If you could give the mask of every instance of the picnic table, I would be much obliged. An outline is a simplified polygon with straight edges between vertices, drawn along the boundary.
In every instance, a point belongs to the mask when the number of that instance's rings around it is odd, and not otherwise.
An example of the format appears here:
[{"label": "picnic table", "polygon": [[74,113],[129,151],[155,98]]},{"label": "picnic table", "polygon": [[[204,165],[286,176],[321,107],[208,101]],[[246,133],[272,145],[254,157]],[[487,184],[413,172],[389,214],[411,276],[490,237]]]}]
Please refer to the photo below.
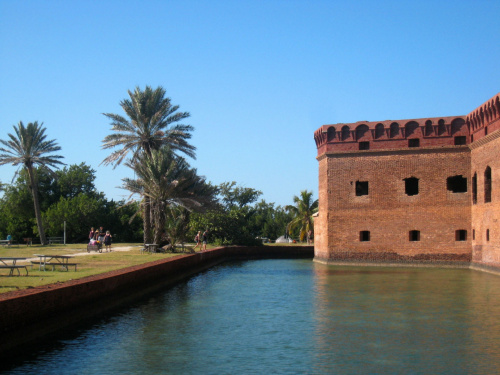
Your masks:
[{"label": "picnic table", "polygon": [[61,266],[61,269],[67,271],[69,266],[74,266],[76,272],[77,267],[77,263],[69,263],[69,259],[73,258],[73,256],[67,255],[54,255],[38,254],[34,254],[34,256],[39,258],[39,261],[31,261],[32,264],[39,264],[39,270],[46,270],[46,266],[51,266],[53,272],[56,266]]},{"label": "picnic table", "polygon": [[16,270],[18,274],[19,277],[20,275],[20,269],[25,269],[26,273],[27,276],[28,274],[27,265],[20,265],[16,264],[18,260],[19,261],[25,260],[28,258],[16,257],[0,257],[0,269],[10,269],[9,276],[13,275],[14,270]]},{"label": "picnic table", "polygon": [[59,243],[63,243],[64,239],[64,237],[47,237],[48,243],[51,244]]}]

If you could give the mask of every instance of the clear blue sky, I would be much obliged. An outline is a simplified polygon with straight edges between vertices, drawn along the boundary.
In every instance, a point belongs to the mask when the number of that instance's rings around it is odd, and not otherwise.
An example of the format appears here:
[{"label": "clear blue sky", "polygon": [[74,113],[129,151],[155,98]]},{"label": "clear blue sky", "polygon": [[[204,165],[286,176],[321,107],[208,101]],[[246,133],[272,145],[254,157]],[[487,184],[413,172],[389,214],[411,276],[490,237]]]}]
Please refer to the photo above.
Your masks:
[{"label": "clear blue sky", "polygon": [[[136,86],[163,86],[174,103],[192,114],[187,122],[195,127],[192,142],[197,148],[197,160],[188,160],[208,180],[216,184],[233,180],[244,186],[261,190],[266,201],[282,205],[291,204],[293,196],[305,189],[312,190],[317,199],[318,171],[313,132],[323,124],[345,122],[464,115],[500,91],[500,0],[442,1],[437,0],[411,1],[134,1],[30,1],[0,0],[0,138],[5,139],[15,123],[44,121],[49,139],[57,139],[67,164],[87,163],[97,171],[96,185],[108,198],[121,199],[129,195],[119,187],[123,177],[131,175],[129,169],[98,166],[110,151],[101,150],[102,139],[110,132],[110,124],[103,112],[122,113],[119,103]],[[0,181],[11,182],[14,167],[1,166]]]}]

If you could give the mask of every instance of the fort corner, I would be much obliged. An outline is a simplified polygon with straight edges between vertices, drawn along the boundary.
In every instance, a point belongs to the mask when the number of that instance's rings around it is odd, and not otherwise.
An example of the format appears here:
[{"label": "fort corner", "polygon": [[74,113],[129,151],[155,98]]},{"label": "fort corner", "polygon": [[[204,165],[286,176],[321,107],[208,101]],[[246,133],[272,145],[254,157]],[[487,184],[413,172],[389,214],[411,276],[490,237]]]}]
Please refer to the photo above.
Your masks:
[{"label": "fort corner", "polygon": [[467,266],[471,265],[500,272],[500,128],[500,95],[499,93],[467,115],[416,119],[324,125],[314,133],[319,165],[319,213],[315,220],[315,260],[326,262],[427,262]]}]

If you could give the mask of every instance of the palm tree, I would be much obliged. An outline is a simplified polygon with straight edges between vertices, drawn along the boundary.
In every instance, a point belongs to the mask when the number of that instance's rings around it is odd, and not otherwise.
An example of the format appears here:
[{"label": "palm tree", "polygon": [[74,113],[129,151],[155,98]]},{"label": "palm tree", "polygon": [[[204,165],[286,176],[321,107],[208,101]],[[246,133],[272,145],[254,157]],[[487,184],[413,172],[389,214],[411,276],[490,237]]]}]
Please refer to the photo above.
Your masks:
[{"label": "palm tree", "polygon": [[199,210],[212,205],[216,192],[215,187],[205,183],[204,178],[197,175],[196,169],[191,169],[185,159],[175,155],[167,146],[156,150],[152,150],[151,155],[145,154],[137,156],[135,160],[130,161],[125,164],[133,169],[137,177],[136,179],[125,178],[123,186],[133,194],[140,194],[144,196],[143,204],[149,204],[154,224],[154,243],[159,244],[164,230],[168,209],[174,207],[183,207],[189,210]]},{"label": "palm tree", "polygon": [[[134,92],[128,91],[130,99],[121,100],[120,104],[129,119],[116,114],[104,113],[111,121],[113,133],[103,139],[103,149],[119,147],[103,160],[104,165],[113,164],[115,167],[122,162],[129,152],[132,154],[131,160],[133,162],[144,153],[150,157],[153,150],[158,150],[163,146],[167,146],[174,152],[181,152],[195,159],[195,152],[196,148],[187,142],[191,137],[191,132],[195,129],[189,125],[178,124],[178,122],[190,116],[189,112],[177,112],[180,106],[171,104],[171,98],[165,97],[166,91],[160,86],[153,90],[149,85],[143,91],[137,86]],[[143,208],[144,230],[144,243],[151,243],[151,223],[149,199],[145,194]]]},{"label": "palm tree", "polygon": [[191,115],[187,112],[177,112],[180,106],[171,104],[171,98],[165,97],[166,91],[160,86],[154,90],[148,85],[143,91],[137,86],[134,92],[128,91],[130,99],[125,99],[119,102],[129,119],[116,114],[104,113],[111,121],[111,130],[115,132],[104,137],[102,149],[121,147],[103,160],[103,164],[120,164],[127,155],[129,151],[133,154],[132,159],[144,152],[150,155],[152,150],[157,150],[166,144],[174,152],[179,151],[195,159],[195,148],[186,141],[191,138],[191,132],[195,129],[190,125],[175,124]]},{"label": "palm tree", "polygon": [[38,187],[34,167],[40,167],[45,168],[52,172],[51,167],[56,167],[60,164],[65,164],[58,160],[64,156],[56,155],[46,155],[61,150],[54,140],[47,141],[45,133],[46,128],[42,127],[43,123],[39,124],[35,121],[34,123],[28,123],[26,127],[21,121],[17,126],[13,126],[15,134],[8,134],[9,140],[0,140],[0,142],[4,147],[0,147],[0,165],[8,164],[10,163],[15,166],[22,165],[28,172],[30,183],[30,189],[32,193],[39,236],[42,245],[46,245],[47,243],[42,222],[38,193]]},{"label": "palm tree", "polygon": [[300,197],[296,196],[292,197],[295,205],[288,205],[284,208],[289,212],[293,214],[294,218],[287,226],[287,233],[300,226],[300,241],[303,241],[305,236],[310,230],[313,231],[314,225],[313,214],[318,211],[318,200],[313,201],[312,198],[313,193],[306,190],[300,192]]}]

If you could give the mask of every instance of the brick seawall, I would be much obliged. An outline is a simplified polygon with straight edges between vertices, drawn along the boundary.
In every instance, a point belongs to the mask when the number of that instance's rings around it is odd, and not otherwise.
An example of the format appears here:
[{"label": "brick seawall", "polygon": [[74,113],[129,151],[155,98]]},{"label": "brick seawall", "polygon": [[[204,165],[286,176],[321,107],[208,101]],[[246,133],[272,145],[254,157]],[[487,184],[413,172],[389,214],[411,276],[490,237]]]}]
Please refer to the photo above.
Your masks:
[{"label": "brick seawall", "polygon": [[313,258],[314,250],[312,246],[268,246],[264,247],[228,247],[213,249],[206,252],[179,256],[67,282],[0,294],[0,323],[2,338],[0,342],[0,354],[6,354],[15,348],[30,342],[35,342],[46,336],[118,307],[123,306],[139,298],[155,292],[224,261],[234,259],[301,258]]}]

